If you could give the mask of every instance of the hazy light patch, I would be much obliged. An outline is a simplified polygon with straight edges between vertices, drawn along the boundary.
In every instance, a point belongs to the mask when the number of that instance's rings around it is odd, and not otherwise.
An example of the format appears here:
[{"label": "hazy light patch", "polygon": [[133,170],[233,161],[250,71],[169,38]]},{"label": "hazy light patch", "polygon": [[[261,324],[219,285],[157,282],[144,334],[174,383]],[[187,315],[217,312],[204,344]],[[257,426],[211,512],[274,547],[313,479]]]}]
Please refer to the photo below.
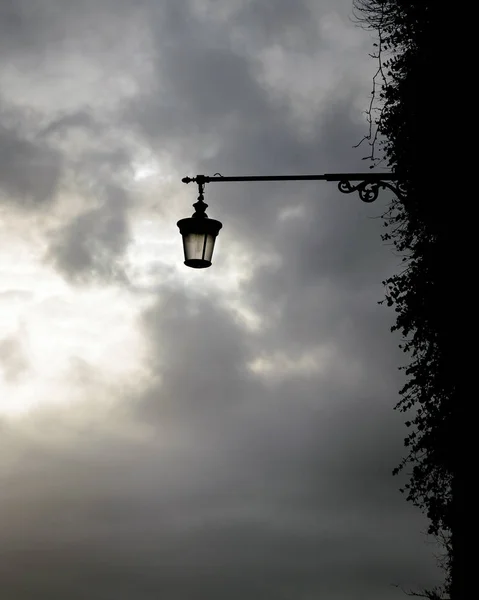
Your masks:
[{"label": "hazy light patch", "polygon": [[165,219],[140,217],[131,223],[131,241],[125,259],[125,267],[126,273],[133,288],[138,291],[157,293],[158,289],[174,279],[180,266],[183,266],[183,253],[181,237],[179,231],[175,232],[173,228],[176,224],[166,223]]},{"label": "hazy light patch", "polygon": [[[47,246],[40,231],[30,222],[30,227],[28,227],[27,220],[20,217],[16,219],[11,213],[7,219],[0,219],[0,297],[5,302],[14,302],[20,306],[33,296],[37,299],[49,294],[59,293],[66,289],[66,285],[61,279],[56,277],[45,269],[39,266],[46,250]],[[11,313],[0,311],[0,316],[5,322],[11,324],[15,322],[15,318]],[[39,280],[37,278],[39,269],[43,271],[44,277]],[[13,304],[8,308],[15,308]]]},{"label": "hazy light patch", "polygon": [[294,206],[286,207],[280,210],[277,217],[279,221],[285,221],[293,219],[304,218],[306,215],[306,210],[304,206],[299,204]]},{"label": "hazy light patch", "polygon": [[186,285],[195,285],[197,293],[204,296],[212,296],[245,328],[251,333],[259,333],[268,323],[268,316],[260,314],[252,304],[248,288],[248,284],[259,268],[270,268],[276,271],[281,265],[281,257],[272,251],[261,251],[256,248],[247,248],[238,241],[230,238],[223,239],[215,250],[218,260],[213,255],[213,264],[209,269],[196,272],[189,268],[190,273],[181,274]]},{"label": "hazy light patch", "polygon": [[25,234],[23,239],[9,232],[4,224],[0,254],[0,341],[19,349],[26,377],[21,374],[15,379],[7,375],[12,371],[8,354],[3,353],[0,368],[0,413],[20,415],[36,407],[80,401],[84,397],[94,394],[92,386],[99,390],[122,385],[135,378],[143,378],[146,348],[136,321],[145,304],[125,290],[109,287],[72,288],[42,261],[43,253],[42,244],[36,242],[34,233]]},{"label": "hazy light patch", "polygon": [[243,326],[252,333],[257,333],[263,328],[264,322],[262,317],[244,302],[244,297],[242,299],[236,302],[232,302],[228,307],[230,311],[234,314]]},{"label": "hazy light patch", "polygon": [[135,156],[132,166],[132,178],[134,182],[142,182],[147,179],[152,179],[154,184],[161,186],[155,190],[157,195],[162,193],[165,184],[175,183],[177,187],[182,187],[181,178],[171,160],[171,156],[164,152],[158,153],[144,147],[140,141],[136,141]]},{"label": "hazy light patch", "polygon": [[144,143],[132,134],[129,139],[132,159],[128,171],[128,176],[122,180],[123,187],[129,190],[130,194],[134,199],[132,210],[134,236],[135,240],[144,236],[142,229],[145,222],[150,221],[156,223],[158,227],[164,228],[164,226],[175,228],[177,220],[192,213],[194,209],[190,206],[197,200],[181,181],[185,174],[180,174],[169,153],[156,151],[144,146]]},{"label": "hazy light patch", "polygon": [[247,246],[239,239],[226,231],[220,231],[216,244],[213,258],[214,264],[210,269],[211,273],[209,279],[216,289],[227,292],[238,291],[251,280],[259,268],[269,268],[276,270],[281,266],[281,256],[271,248],[262,248]]},{"label": "hazy light patch", "polygon": [[153,161],[149,163],[138,164],[133,166],[133,179],[136,181],[140,181],[149,177],[153,175],[158,175],[158,165]]},{"label": "hazy light patch", "polygon": [[81,401],[85,398],[104,395],[100,391],[105,388],[126,385],[132,378],[141,381],[144,371],[145,347],[136,322],[138,310],[133,307],[130,301],[114,290],[88,290],[82,293],[71,291],[58,296],[23,303],[22,309],[17,306],[17,338],[21,340],[28,366],[28,377],[12,382],[0,376],[0,412],[18,414],[45,404],[62,404]]},{"label": "hazy light patch", "polygon": [[299,355],[292,356],[280,351],[270,354],[262,354],[249,363],[249,368],[252,372],[266,380],[274,380],[279,381],[286,378],[298,376],[307,377],[316,375],[326,371],[330,366],[335,354],[333,348],[321,346]]},{"label": "hazy light patch", "polygon": [[[81,401],[72,401],[70,397],[63,402],[36,405],[33,410],[28,410],[1,414],[2,421],[14,425],[15,437],[10,440],[9,450],[12,467],[15,467],[15,457],[18,451],[22,452],[26,441],[38,445],[42,448],[58,449],[63,452],[69,448],[76,450],[87,438],[93,441],[121,438],[122,442],[142,445],[146,442],[157,444],[159,450],[168,443],[172,445],[172,434],[166,428],[162,428],[160,437],[158,434],[159,425],[131,419],[131,398],[142,392],[138,382],[126,385],[122,383],[101,385],[97,382],[92,390],[85,385],[78,386],[77,394],[81,396]],[[0,467],[8,466],[9,456],[4,452],[0,457]],[[83,445],[84,452],[96,452],[95,447],[90,448]],[[119,452],[116,445],[114,451]]]}]

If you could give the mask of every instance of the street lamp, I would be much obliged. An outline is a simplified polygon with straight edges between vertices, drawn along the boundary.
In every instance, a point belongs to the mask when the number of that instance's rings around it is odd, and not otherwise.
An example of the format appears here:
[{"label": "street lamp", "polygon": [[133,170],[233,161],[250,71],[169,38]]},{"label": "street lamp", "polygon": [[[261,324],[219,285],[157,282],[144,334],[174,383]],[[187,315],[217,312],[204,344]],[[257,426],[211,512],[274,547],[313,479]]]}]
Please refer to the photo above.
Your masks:
[{"label": "street lamp", "polygon": [[343,193],[352,193],[357,191],[362,201],[369,203],[377,199],[380,189],[388,189],[394,192],[400,198],[402,194],[401,186],[398,182],[398,177],[392,173],[383,174],[379,173],[349,173],[314,175],[278,176],[257,176],[225,177],[217,173],[213,176],[198,175],[192,178],[186,177],[182,179],[183,183],[197,182],[199,194],[195,207],[195,213],[189,218],[181,219],[177,223],[183,239],[184,255],[184,264],[189,267],[199,269],[211,266],[214,247],[217,235],[222,227],[222,223],[207,216],[205,211],[208,205],[204,201],[204,189],[206,183],[215,182],[260,181],[307,181],[318,180],[334,182],[338,182],[338,189]]},{"label": "street lamp", "polygon": [[204,202],[204,183],[201,175],[196,178],[199,189],[199,195],[197,201],[194,205],[195,211],[191,217],[182,219],[177,222],[181,234],[183,239],[184,257],[185,257],[184,264],[189,267],[199,269],[210,267],[216,237],[222,227],[222,223],[214,219],[210,219],[206,213],[206,209],[208,205]]}]

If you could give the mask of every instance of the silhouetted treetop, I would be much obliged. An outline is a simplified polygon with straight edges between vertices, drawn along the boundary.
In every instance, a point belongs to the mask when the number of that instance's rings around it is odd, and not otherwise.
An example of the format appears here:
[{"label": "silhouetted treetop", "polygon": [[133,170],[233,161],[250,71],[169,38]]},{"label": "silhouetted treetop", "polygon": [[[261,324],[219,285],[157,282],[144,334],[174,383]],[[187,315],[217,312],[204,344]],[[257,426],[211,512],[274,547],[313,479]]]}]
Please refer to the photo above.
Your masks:
[{"label": "silhouetted treetop", "polygon": [[[385,281],[387,304],[396,311],[396,322],[392,329],[402,334],[402,347],[408,358],[404,368],[407,378],[396,409],[411,414],[405,425],[411,430],[405,439],[407,455],[393,473],[397,474],[410,465],[409,479],[403,490],[409,500],[423,510],[429,518],[429,533],[442,540],[446,551],[444,566],[446,573],[445,593],[455,600],[462,598],[459,588],[462,550],[460,530],[462,526],[458,509],[464,490],[459,446],[451,444],[459,432],[462,399],[458,392],[461,370],[458,348],[462,345],[459,320],[463,310],[457,291],[458,271],[460,238],[459,215],[444,208],[442,182],[443,145],[435,108],[441,97],[441,82],[437,53],[441,43],[440,13],[444,11],[440,3],[429,0],[354,0],[355,14],[362,25],[372,30],[376,39],[372,56],[379,62],[373,84],[373,94],[369,110],[370,132],[365,138],[372,148],[370,158],[376,164],[382,160],[401,177],[404,196],[394,199],[384,217],[384,240],[392,244],[402,258],[402,269]],[[375,157],[378,144],[382,152],[382,159]],[[438,597],[438,590],[429,592],[430,597]]]}]

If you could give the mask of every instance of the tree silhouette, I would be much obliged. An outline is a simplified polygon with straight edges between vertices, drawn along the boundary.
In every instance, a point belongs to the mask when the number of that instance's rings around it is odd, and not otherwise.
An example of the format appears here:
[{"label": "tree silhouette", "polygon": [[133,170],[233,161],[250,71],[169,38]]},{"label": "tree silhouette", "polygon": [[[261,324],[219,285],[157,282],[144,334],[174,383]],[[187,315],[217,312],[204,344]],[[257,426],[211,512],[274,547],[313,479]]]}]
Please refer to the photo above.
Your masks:
[{"label": "tree silhouette", "polygon": [[[464,418],[464,395],[459,393],[460,382],[465,378],[460,349],[466,323],[459,293],[462,235],[458,211],[444,207],[442,185],[444,176],[440,127],[434,107],[441,99],[440,61],[437,54],[444,42],[440,19],[444,11],[439,2],[432,0],[354,0],[355,13],[360,24],[372,30],[376,38],[374,57],[378,62],[368,112],[369,132],[360,143],[367,142],[371,150],[366,159],[373,160],[373,166],[383,161],[401,177],[403,194],[393,200],[384,216],[385,233],[382,239],[392,244],[402,257],[403,269],[385,281],[386,303],[398,313],[392,330],[402,332],[402,347],[409,361],[404,367],[407,379],[395,409],[412,414],[405,424],[411,430],[405,439],[407,454],[393,473],[397,474],[411,465],[408,482],[402,490],[409,501],[422,509],[429,519],[428,533],[441,540],[445,549],[445,581],[443,589],[413,593],[421,597],[462,599],[466,597],[463,505],[465,489],[464,438],[461,429]],[[381,146],[382,160],[376,155]]]}]

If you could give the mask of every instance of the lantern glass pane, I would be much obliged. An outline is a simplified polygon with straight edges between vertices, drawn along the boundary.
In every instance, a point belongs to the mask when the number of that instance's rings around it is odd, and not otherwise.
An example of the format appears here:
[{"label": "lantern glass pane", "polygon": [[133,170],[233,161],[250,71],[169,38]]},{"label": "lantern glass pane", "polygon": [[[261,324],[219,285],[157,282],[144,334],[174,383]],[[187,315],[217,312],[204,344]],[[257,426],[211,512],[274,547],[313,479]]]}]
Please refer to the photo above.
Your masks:
[{"label": "lantern glass pane", "polygon": [[187,233],[183,237],[185,260],[185,264],[197,268],[204,268],[210,266],[215,242],[215,236],[205,233]]}]

